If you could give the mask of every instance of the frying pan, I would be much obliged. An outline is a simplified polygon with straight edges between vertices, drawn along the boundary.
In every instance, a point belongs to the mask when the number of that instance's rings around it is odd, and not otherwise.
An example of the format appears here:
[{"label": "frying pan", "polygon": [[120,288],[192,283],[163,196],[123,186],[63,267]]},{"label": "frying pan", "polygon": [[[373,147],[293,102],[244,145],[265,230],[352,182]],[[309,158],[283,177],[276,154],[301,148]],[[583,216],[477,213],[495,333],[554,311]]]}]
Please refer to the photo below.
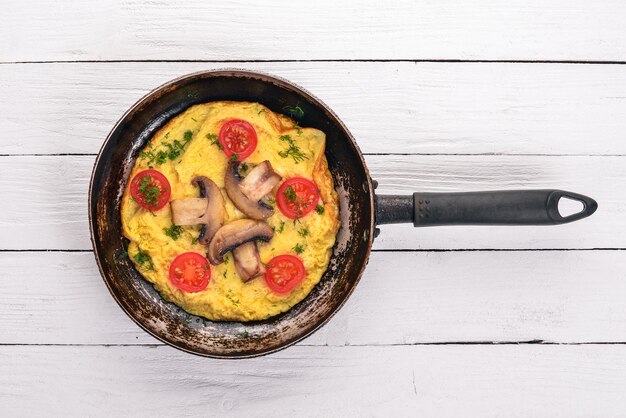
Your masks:
[{"label": "frying pan", "polygon": [[[221,358],[244,358],[266,354],[286,347],[306,337],[326,323],[345,302],[357,284],[367,263],[373,240],[379,231],[376,225],[407,222],[417,227],[458,224],[500,224],[517,225],[560,224],[587,217],[596,210],[597,204],[593,199],[574,193],[557,190],[498,191],[467,193],[416,193],[404,196],[375,195],[376,182],[371,179],[366,164],[353,136],[330,108],[304,89],[284,79],[256,72],[237,70],[218,70],[194,73],[169,82],[151,92],[130,108],[116,124],[105,141],[96,159],[89,188],[89,214],[91,237],[95,256],[102,276],[113,297],[132,320],[153,336],[179,349],[203,356]],[[264,321],[246,322],[215,322],[191,315],[175,305],[164,301],[150,284],[143,279],[127,256],[120,220],[121,199],[137,154],[157,130],[173,117],[195,104],[220,100],[248,101],[261,103],[278,113],[284,113],[287,106],[300,106],[304,112],[299,124],[323,130],[327,135],[326,155],[339,197],[341,226],[328,268],[320,282],[306,298],[287,312]],[[583,203],[582,212],[564,217],[559,214],[558,203],[563,196]]]}]

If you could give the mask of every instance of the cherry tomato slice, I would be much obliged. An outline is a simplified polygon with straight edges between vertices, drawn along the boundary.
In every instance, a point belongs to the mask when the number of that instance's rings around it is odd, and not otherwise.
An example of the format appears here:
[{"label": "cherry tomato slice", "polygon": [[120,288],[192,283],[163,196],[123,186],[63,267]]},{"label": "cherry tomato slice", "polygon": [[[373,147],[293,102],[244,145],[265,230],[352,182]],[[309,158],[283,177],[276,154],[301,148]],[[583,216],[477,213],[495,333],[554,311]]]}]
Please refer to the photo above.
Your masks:
[{"label": "cherry tomato slice", "polygon": [[171,282],[180,290],[190,293],[195,293],[204,290],[208,285],[211,275],[210,265],[207,259],[203,256],[195,252],[187,252],[179,255],[172,261],[169,271],[169,277]]},{"label": "cherry tomato slice", "polygon": [[155,211],[161,209],[168,203],[171,192],[171,187],[169,182],[165,176],[157,170],[149,169],[141,172],[136,175],[131,182],[130,189],[131,195],[140,206],[151,211]]},{"label": "cherry tomato slice", "polygon": [[244,120],[238,119],[231,119],[224,123],[221,128],[219,134],[219,142],[222,147],[224,152],[229,159],[236,153],[236,160],[243,160],[253,153],[257,145],[257,135],[255,130],[251,124]]},{"label": "cherry tomato slice", "polygon": [[275,257],[268,262],[266,266],[266,272],[264,277],[267,284],[273,292],[280,294],[286,294],[290,292],[302,282],[306,273],[303,263],[299,258],[293,255],[284,254]]},{"label": "cherry tomato slice", "polygon": [[314,182],[302,177],[293,177],[282,183],[277,192],[276,197],[276,201],[279,208],[284,215],[291,219],[297,219],[302,217],[314,210],[319,199],[319,191]]}]

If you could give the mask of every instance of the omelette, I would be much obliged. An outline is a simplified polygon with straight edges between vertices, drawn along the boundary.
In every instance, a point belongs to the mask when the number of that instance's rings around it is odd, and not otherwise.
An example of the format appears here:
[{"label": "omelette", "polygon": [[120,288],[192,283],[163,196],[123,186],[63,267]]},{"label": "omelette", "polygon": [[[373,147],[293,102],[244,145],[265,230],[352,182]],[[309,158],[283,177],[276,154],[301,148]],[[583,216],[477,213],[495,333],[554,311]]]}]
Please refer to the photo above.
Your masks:
[{"label": "omelette", "polygon": [[[329,263],[339,224],[338,200],[325,155],[325,134],[317,129],[302,127],[291,118],[274,112],[259,103],[221,101],[194,105],[170,121],[155,134],[141,151],[132,170],[122,200],[121,220],[124,236],[129,240],[128,255],[142,276],[151,283],[162,296],[190,313],[217,321],[242,321],[263,320],[286,311],[306,297],[320,280]],[[293,118],[302,117],[302,109],[297,106],[287,110]]]}]

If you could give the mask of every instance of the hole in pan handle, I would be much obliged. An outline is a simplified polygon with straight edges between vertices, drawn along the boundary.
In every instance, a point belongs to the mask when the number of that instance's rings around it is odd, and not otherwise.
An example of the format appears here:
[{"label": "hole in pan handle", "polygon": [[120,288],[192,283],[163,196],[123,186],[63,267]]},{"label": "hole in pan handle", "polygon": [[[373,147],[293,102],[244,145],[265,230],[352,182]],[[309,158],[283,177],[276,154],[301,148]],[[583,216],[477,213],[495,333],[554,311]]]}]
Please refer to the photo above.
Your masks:
[{"label": "hole in pan handle", "polygon": [[[590,216],[596,211],[598,205],[596,201],[586,196],[561,190],[549,189],[545,190],[495,191],[451,193],[413,193],[413,195],[379,195],[375,196],[376,208],[375,213],[377,225],[396,223],[413,223],[415,227],[447,225],[552,225],[568,223]],[[582,202],[582,211],[563,217],[559,212],[558,206],[561,197]]]}]

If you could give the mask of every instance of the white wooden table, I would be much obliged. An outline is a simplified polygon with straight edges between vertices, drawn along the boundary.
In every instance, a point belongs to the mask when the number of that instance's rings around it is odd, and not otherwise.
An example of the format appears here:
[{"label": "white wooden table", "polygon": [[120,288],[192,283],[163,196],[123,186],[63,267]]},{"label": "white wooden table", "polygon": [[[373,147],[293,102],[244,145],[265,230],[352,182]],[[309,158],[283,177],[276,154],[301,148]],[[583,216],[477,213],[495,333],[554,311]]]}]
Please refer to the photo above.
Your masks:
[{"label": "white wooden table", "polygon": [[[617,415],[626,413],[626,180],[626,3],[619,1],[405,1],[401,2],[337,1],[175,1],[164,0],[38,1],[0,0],[0,40],[0,409],[2,416],[406,416]],[[89,240],[86,190],[95,155],[114,122],[140,97],[165,81],[193,71],[222,67],[259,69],[288,78],[315,93],[338,113],[358,140],[381,192],[446,191],[563,187],[598,199],[600,210],[588,220],[557,227],[447,227],[416,230],[408,226],[383,227],[362,282],[345,307],[327,326],[300,344],[271,356],[241,361],[218,361],[184,354],[153,339],[127,318],[110,296],[97,271]]]}]

